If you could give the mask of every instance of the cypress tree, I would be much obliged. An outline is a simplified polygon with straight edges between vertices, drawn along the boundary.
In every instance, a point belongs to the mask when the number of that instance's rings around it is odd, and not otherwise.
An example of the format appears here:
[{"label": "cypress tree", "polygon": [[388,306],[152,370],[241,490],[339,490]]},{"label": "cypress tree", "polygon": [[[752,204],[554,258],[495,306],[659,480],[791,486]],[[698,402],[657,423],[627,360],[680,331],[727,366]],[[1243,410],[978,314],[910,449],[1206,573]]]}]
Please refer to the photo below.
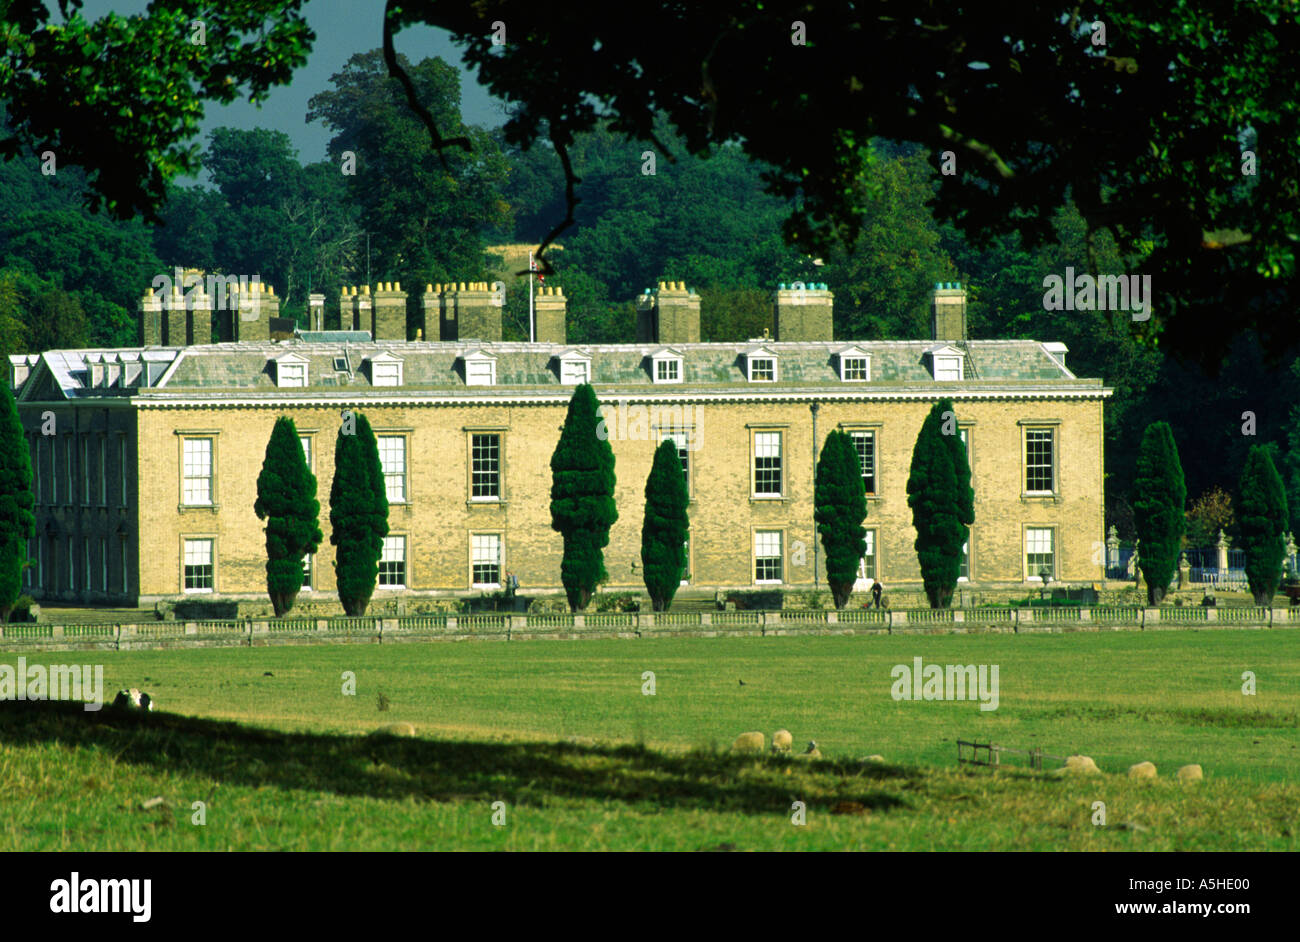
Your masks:
[{"label": "cypress tree", "polygon": [[1143,434],[1136,465],[1133,508],[1136,533],[1141,542],[1139,564],[1147,586],[1149,605],[1160,605],[1176,570],[1181,543],[1186,526],[1185,508],[1186,488],[1177,447],[1168,422],[1158,421],[1148,425]]},{"label": "cypress tree", "polygon": [[866,546],[865,529],[861,524],[868,514],[860,460],[850,436],[842,430],[833,430],[828,434],[817,465],[814,498],[814,515],[826,554],[827,581],[837,608],[843,608],[850,596]]},{"label": "cypress tree", "polygon": [[689,498],[684,472],[675,442],[666,438],[656,450],[645,488],[646,503],[643,527],[641,556],[644,581],[655,612],[668,609],[681,581],[687,563],[685,545],[689,530],[688,508]]},{"label": "cypress tree", "polygon": [[1284,533],[1288,517],[1288,504],[1283,483],[1266,446],[1254,445],[1249,450],[1240,479],[1237,509],[1242,546],[1246,558],[1245,569],[1248,583],[1256,605],[1270,606],[1279,583],[1286,550]]},{"label": "cypress tree", "polygon": [[302,586],[302,563],[304,555],[316,552],[323,537],[318,522],[320,506],[317,496],[317,480],[308,467],[295,424],[291,418],[281,415],[274,424],[257,484],[258,494],[254,509],[259,519],[266,519],[267,579],[268,590],[277,618],[291,609]]},{"label": "cypress tree", "polygon": [[949,606],[960,573],[961,549],[969,537],[969,525],[974,522],[973,492],[970,485],[970,472],[964,444],[960,440],[951,401],[944,398],[935,404],[925,419],[915,444],[907,487],[908,503],[912,510],[916,550],[928,601],[933,609]]},{"label": "cypress tree", "polygon": [[381,464],[373,431],[364,415],[348,411],[336,440],[335,470],[330,497],[331,542],[336,548],[335,572],[339,597],[347,616],[363,615],[375,588],[384,538],[388,533],[388,507]]},{"label": "cypress tree", "polygon": [[606,435],[597,434],[604,426],[597,413],[599,404],[592,386],[584,383],[577,386],[569,404],[566,420],[550,463],[553,474],[551,510],[553,528],[563,536],[562,580],[571,610],[576,612],[586,607],[597,586],[608,579],[602,551],[608,544],[610,527],[618,520],[618,514],[613,497],[616,480],[614,455]]},{"label": "cypress tree", "polygon": [[0,499],[0,622],[7,622],[22,589],[22,572],[30,564],[27,555],[27,541],[35,535],[34,499],[32,493],[32,471],[27,441],[8,383],[0,383]]}]

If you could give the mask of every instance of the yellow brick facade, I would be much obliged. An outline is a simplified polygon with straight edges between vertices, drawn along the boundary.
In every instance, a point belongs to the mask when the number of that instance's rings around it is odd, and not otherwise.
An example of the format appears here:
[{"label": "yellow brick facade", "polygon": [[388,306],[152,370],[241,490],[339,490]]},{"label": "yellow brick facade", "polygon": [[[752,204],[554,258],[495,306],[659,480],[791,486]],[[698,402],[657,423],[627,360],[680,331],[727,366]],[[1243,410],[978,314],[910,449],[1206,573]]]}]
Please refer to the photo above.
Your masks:
[{"label": "yellow brick facade", "polygon": [[[263,529],[253,511],[258,474],[275,417],[289,414],[310,442],[325,540],[315,560],[312,594],[331,598],[334,588],[328,516],[335,443],[343,408],[362,410],[379,436],[401,436],[405,441],[406,501],[390,506],[390,533],[406,537],[406,593],[475,594],[471,582],[471,533],[500,534],[503,569],[515,572],[524,591],[559,590],[560,536],[549,527],[550,460],[566,413],[562,398],[531,404],[479,402],[388,404],[333,399],[328,405],[274,404],[65,407],[58,410],[56,442],[73,441],[73,461],[79,463],[82,435],[88,436],[92,500],[82,507],[82,467],[74,466],[72,502],[65,505],[67,480],[52,504],[48,439],[40,436],[42,411],[23,410],[42,480],[39,505],[44,555],[30,591],[39,597],[142,602],[184,596],[182,549],[185,538],[214,541],[214,596],[260,598],[265,592]],[[818,401],[814,440],[812,400],[689,400],[667,425],[693,425],[696,448],[688,453],[691,500],[690,587],[704,591],[755,586],[754,532],[781,532],[781,583],[796,588],[826,587],[812,517],[813,453],[833,428],[875,431],[875,487],[865,525],[874,532],[876,575],[888,587],[918,587],[920,580],[905,489],[915,438],[933,400],[873,400],[864,396],[856,401]],[[1102,398],[965,398],[954,388],[954,410],[971,448],[976,515],[969,558],[972,586],[1025,583],[1026,527],[1052,529],[1057,580],[1088,583],[1102,578]],[[652,415],[643,423],[610,421],[616,464],[618,514],[606,553],[610,590],[640,590],[640,540],[646,480],[660,432]],[[185,506],[182,489],[182,443],[187,436],[213,441],[213,506]],[[501,436],[501,500],[477,502],[470,497],[470,434]],[[1025,495],[1025,429],[1053,429],[1055,495]],[[754,433],[779,433],[783,496],[776,499],[754,497]],[[105,440],[107,502],[98,503],[99,439]],[[125,445],[128,501],[122,509],[118,448]],[[90,549],[89,589],[84,577],[86,540]],[[62,443],[53,474],[65,474]],[[647,400],[621,396],[632,407]],[[68,546],[74,555],[69,585]]]}]

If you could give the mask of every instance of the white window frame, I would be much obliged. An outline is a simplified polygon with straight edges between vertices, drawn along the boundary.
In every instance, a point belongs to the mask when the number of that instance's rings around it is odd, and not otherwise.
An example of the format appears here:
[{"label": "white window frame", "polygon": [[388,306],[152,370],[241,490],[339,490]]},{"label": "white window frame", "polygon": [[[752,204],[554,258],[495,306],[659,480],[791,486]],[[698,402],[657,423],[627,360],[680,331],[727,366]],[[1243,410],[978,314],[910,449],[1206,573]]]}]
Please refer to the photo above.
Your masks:
[{"label": "white window frame", "polygon": [[[182,438],[182,506],[210,507],[215,505],[215,452],[216,448],[215,437],[207,436],[187,436]],[[207,474],[188,474],[191,466],[188,461],[188,454],[191,443],[207,442]],[[197,483],[206,481],[207,500],[192,500],[191,496],[196,496],[201,489]],[[195,469],[201,469],[196,456]],[[196,482],[193,492],[189,482]]]},{"label": "white window frame", "polygon": [[[764,353],[747,357],[747,373],[749,382],[776,382],[779,378],[777,357],[772,354]],[[755,366],[760,363],[770,363],[771,374],[770,378],[759,378],[755,376]]]},{"label": "white window frame", "polygon": [[[1057,456],[1058,438],[1056,426],[1046,425],[1025,425],[1022,436],[1022,449],[1023,475],[1022,484],[1025,495],[1048,496],[1057,494],[1058,478]],[[1049,469],[1051,480],[1049,489],[1029,489],[1031,468],[1042,468],[1040,464],[1030,465],[1030,435],[1035,433],[1047,433],[1051,451]]]},{"label": "white window frame", "polygon": [[[409,503],[408,473],[408,456],[407,435],[384,434],[376,433],[376,442],[385,480],[385,493],[389,505]],[[386,448],[384,442],[401,441],[401,470],[393,470],[386,460],[391,457],[391,450]],[[392,497],[395,490],[394,484],[400,485],[400,498]]]},{"label": "white window frame", "polygon": [[[560,360],[560,380],[562,384],[574,386],[590,382],[590,369],[591,365],[589,360],[574,357]],[[580,370],[581,376],[573,376],[573,370]]]},{"label": "white window frame", "polygon": [[382,387],[402,386],[403,382],[403,361],[396,359],[376,359],[370,360],[371,386]]},{"label": "white window frame", "polygon": [[964,370],[963,357],[957,355],[943,354],[937,354],[933,356],[934,366],[934,377],[936,381],[945,382],[956,382],[964,380]]},{"label": "white window frame", "polygon": [[314,587],[313,585],[315,569],[314,566],[314,553],[306,553],[303,558],[303,575],[302,591],[313,591]]},{"label": "white window frame", "polygon": [[314,461],[312,436],[299,434],[299,441],[303,451],[305,462],[309,470],[314,471]]},{"label": "white window frame", "polygon": [[[751,499],[780,499],[784,497],[785,483],[785,471],[783,459],[783,431],[774,429],[755,429],[752,436],[751,483]],[[775,470],[778,476],[778,490],[774,492],[759,491],[759,460],[771,460],[774,456],[777,462]],[[771,439],[775,437],[776,455],[759,453],[771,450]]]},{"label": "white window frame", "polygon": [[[851,347],[838,353],[839,377],[842,382],[869,382],[871,378],[871,353],[856,347]],[[851,369],[855,372],[861,370],[862,376],[849,376]]]},{"label": "white window frame", "polygon": [[486,386],[497,385],[496,361],[494,357],[479,352],[465,355],[463,359],[465,374],[465,382],[467,386]]},{"label": "white window frame", "polygon": [[[858,581],[865,582],[868,586],[879,580],[878,530],[874,528],[865,528],[866,550],[859,564]],[[870,572],[868,572],[868,560],[870,560]]]},{"label": "white window frame", "polygon": [[[493,503],[500,502],[503,498],[503,483],[504,437],[501,432],[490,430],[470,430],[469,435],[469,498],[471,502]],[[479,472],[477,468],[478,456],[475,451],[475,438],[496,438],[495,453],[495,468]],[[475,477],[477,473],[495,474],[494,494],[475,494],[477,484]]]},{"label": "white window frame", "polygon": [[[785,546],[784,541],[784,531],[779,530],[755,530],[752,543],[753,560],[751,569],[755,585],[779,585],[784,583],[785,562],[784,557]],[[766,559],[777,559],[779,568],[779,579],[759,578],[759,562]],[[776,537],[776,549],[778,553],[774,556],[770,555],[771,545],[769,540],[761,540],[760,537]],[[767,550],[766,554],[760,556],[760,549]],[[760,546],[760,542],[770,545]]]},{"label": "white window frame", "polygon": [[[666,356],[652,359],[652,379],[657,384],[680,384],[683,379],[683,358]],[[662,375],[669,373],[673,375]]]},{"label": "white window frame", "polygon": [[[493,589],[501,587],[504,570],[504,543],[501,534],[496,532],[472,532],[470,536],[470,575],[471,589]],[[490,566],[495,565],[497,569],[497,582],[475,581],[475,570],[476,566]],[[495,546],[495,561],[490,559],[489,550]]]},{"label": "white window frame", "polygon": [[1029,558],[1032,555],[1044,555],[1040,553],[1031,553],[1031,535],[1044,533],[1048,535],[1051,558],[1051,580],[1055,582],[1059,571],[1059,554],[1056,536],[1056,527],[1048,525],[1027,525],[1024,530],[1023,543],[1023,564],[1025,568],[1027,582],[1041,582],[1042,580],[1038,573],[1042,563],[1031,565]]},{"label": "white window frame", "polygon": [[860,437],[869,437],[871,442],[871,474],[872,486],[871,490],[866,490],[865,472],[861,475],[864,479],[864,491],[867,498],[877,497],[880,493],[879,468],[878,429],[872,428],[857,428],[849,427],[845,429],[850,437],[859,460],[860,470],[863,462],[863,454],[859,448],[858,441]]},{"label": "white window frame", "polygon": [[309,383],[309,376],[308,363],[295,357],[293,359],[285,358],[276,361],[276,383],[279,388],[305,388]]},{"label": "white window frame", "polygon": [[[208,537],[182,537],[182,567],[181,574],[182,590],[184,594],[211,594],[215,592],[215,560],[216,556],[215,539]],[[191,587],[187,585],[189,579],[186,570],[192,566],[197,567],[207,566],[210,570],[209,579],[212,585]],[[191,561],[191,545],[207,544],[207,562]]]},{"label": "white window frame", "polygon": [[[393,590],[407,589],[409,581],[409,555],[407,551],[407,537],[403,534],[392,534],[385,536],[379,563],[379,573],[377,579],[377,588]],[[401,582],[384,582],[385,574],[384,565],[401,563]],[[400,547],[400,556],[394,549]]]}]

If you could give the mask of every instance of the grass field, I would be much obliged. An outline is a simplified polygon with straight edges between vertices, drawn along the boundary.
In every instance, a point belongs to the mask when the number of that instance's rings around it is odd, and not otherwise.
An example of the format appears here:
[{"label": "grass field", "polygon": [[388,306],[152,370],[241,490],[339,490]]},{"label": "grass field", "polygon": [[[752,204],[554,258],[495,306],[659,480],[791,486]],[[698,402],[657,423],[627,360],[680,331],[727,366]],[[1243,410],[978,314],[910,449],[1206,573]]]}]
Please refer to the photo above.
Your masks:
[{"label": "grass field", "polygon": [[[28,663],[104,663],[106,690],[136,685],[157,696],[163,713],[141,718],[22,702],[0,708],[0,849],[1058,849],[1300,849],[1300,632],[1216,630],[1102,634],[889,636],[328,646],[76,654],[27,654]],[[1000,708],[985,712],[977,702],[893,701],[891,668],[918,656],[927,663],[999,665]],[[1107,775],[1095,779],[956,768],[956,738],[1093,756]],[[738,732],[791,729],[797,750],[814,738],[826,758],[817,761],[732,756],[725,751]],[[415,724],[417,738],[378,740],[362,735],[395,721]],[[1122,772],[1141,759],[1156,763],[1162,779],[1154,783],[1131,782]],[[1186,786],[1171,780],[1177,766],[1201,763],[1207,780]],[[807,804],[807,826],[791,826],[794,801]],[[207,824],[191,825],[195,800],[207,800]],[[1091,824],[1095,801],[1107,803],[1107,827]],[[1258,694],[1242,696],[1242,672],[1256,674]],[[342,695],[343,672],[356,675],[356,696]],[[494,826],[492,802],[505,802],[506,825]],[[642,695],[644,671],[655,672],[655,696]],[[156,795],[167,802],[145,812],[139,805]],[[882,753],[885,766],[858,761]]]}]

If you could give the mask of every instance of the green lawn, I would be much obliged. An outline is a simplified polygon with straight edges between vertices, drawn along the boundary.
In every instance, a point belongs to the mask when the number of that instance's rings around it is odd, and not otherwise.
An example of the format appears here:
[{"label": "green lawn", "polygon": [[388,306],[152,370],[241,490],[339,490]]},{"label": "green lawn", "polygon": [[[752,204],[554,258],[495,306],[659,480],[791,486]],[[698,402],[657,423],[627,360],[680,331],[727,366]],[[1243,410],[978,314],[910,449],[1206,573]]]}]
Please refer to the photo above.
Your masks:
[{"label": "green lawn", "polygon": [[[584,848],[1211,849],[1300,849],[1295,808],[1300,807],[1300,631],[1217,630],[1050,635],[962,635],[322,646],[144,652],[27,654],[29,663],[104,663],[107,690],[136,685],[156,695],[164,712],[140,720],[18,703],[0,710],[0,849],[303,849]],[[1000,708],[985,713],[976,702],[895,702],[890,668],[918,656],[927,663],[999,665]],[[956,738],[1091,755],[1108,775],[1089,779],[956,769]],[[797,749],[815,738],[826,759],[814,762],[725,755],[736,733],[791,729]],[[416,739],[377,741],[359,735],[396,721],[415,724]],[[1121,773],[1141,759],[1159,766],[1161,782],[1133,783]],[[1178,765],[1201,763],[1207,780],[1192,787],[1171,780]],[[191,802],[210,797],[205,827],[191,826]],[[1094,801],[1107,802],[1108,828],[1092,826]],[[790,825],[793,801],[807,804],[807,827]],[[1241,674],[1255,672],[1258,695],[1243,697]],[[345,670],[356,673],[356,697],[340,693]],[[506,802],[506,827],[491,823],[494,801]],[[644,671],[655,672],[656,696],[642,695]],[[158,794],[168,803],[144,812],[139,803]],[[874,752],[886,757],[884,768],[857,761]]]}]

